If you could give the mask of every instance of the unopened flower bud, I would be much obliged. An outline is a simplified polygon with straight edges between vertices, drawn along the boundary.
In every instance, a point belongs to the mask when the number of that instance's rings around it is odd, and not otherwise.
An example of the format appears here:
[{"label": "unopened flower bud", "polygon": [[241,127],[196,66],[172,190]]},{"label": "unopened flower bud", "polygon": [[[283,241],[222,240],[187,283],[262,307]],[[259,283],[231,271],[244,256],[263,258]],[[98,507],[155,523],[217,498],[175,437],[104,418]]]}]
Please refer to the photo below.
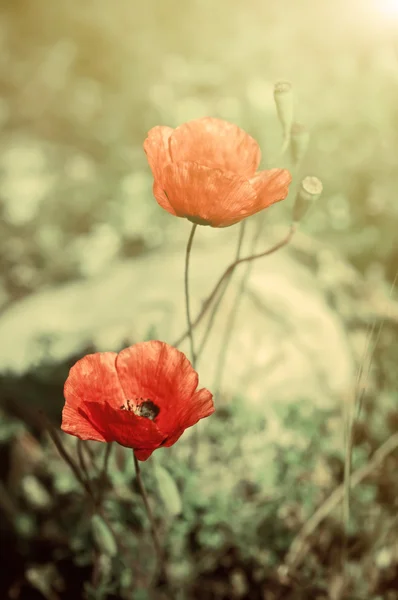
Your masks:
[{"label": "unopened flower bud", "polygon": [[293,221],[297,223],[302,220],[313,203],[318,200],[322,192],[323,188],[321,181],[317,177],[311,176],[307,176],[302,181],[299,189],[297,193],[293,210]]},{"label": "unopened flower bud", "polygon": [[291,83],[286,81],[280,81],[275,84],[274,89],[274,99],[276,106],[278,117],[283,129],[283,133],[285,138],[289,137],[290,132],[293,120],[293,96]]},{"label": "unopened flower bud", "polygon": [[302,160],[307,150],[309,142],[310,135],[308,130],[305,125],[296,122],[292,124],[291,133],[291,148],[292,158],[295,165],[298,165]]}]

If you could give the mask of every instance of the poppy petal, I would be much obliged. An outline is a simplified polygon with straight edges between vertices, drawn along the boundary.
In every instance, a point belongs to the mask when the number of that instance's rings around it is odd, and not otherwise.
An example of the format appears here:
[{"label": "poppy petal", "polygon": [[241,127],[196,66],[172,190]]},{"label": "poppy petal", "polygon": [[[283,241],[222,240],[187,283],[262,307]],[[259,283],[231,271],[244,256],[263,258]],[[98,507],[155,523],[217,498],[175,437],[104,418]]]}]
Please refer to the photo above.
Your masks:
[{"label": "poppy petal", "polygon": [[197,391],[189,402],[181,406],[178,416],[178,420],[182,427],[173,433],[167,440],[162,442],[162,447],[168,447],[173,445],[181,436],[184,433],[185,429],[194,425],[201,419],[209,416],[215,412],[212,393],[204,388]]},{"label": "poppy petal", "polygon": [[261,158],[261,151],[256,141],[242,129],[235,125],[220,119],[206,117],[185,123],[174,130],[171,134],[169,142],[171,158],[174,163],[190,161],[213,168],[230,171],[239,175],[249,178],[256,172]]},{"label": "poppy petal", "polygon": [[275,169],[260,171],[253,177],[249,181],[257,195],[257,203],[258,207],[256,212],[268,207],[273,204],[286,198],[288,194],[288,187],[292,180],[292,176],[288,170],[275,168]]},{"label": "poppy petal", "polygon": [[107,403],[114,408],[124,405],[125,399],[115,365],[117,354],[113,352],[105,352],[87,355],[76,363],[70,370],[69,375],[64,386],[65,403],[62,415],[62,423],[61,428],[68,433],[76,435],[82,439],[96,439],[103,441],[102,436],[96,428],[91,426],[89,419],[81,408],[84,402],[100,403]]},{"label": "poppy petal", "polygon": [[66,433],[76,436],[82,440],[92,440],[102,442],[106,442],[107,440],[91,423],[87,414],[83,410],[73,407],[66,403],[65,404],[62,413],[62,422],[61,429]]},{"label": "poppy petal", "polygon": [[156,448],[174,444],[185,430],[200,419],[210,415],[214,410],[211,393],[206,389],[197,390],[198,375],[185,355],[174,347],[159,341],[150,341],[134,345],[118,354],[110,352],[87,355],[73,366],[64,387],[65,405],[63,410],[62,429],[82,439],[89,439],[105,442],[115,442],[133,449],[138,460],[146,460]]},{"label": "poppy petal", "polygon": [[186,427],[185,427],[175,431],[175,432],[164,440],[163,441],[161,445],[163,447],[169,447],[175,444],[185,431]]},{"label": "poppy petal", "polygon": [[155,180],[160,179],[162,169],[164,165],[171,162],[169,147],[169,139],[173,130],[172,128],[165,126],[156,126],[150,130],[144,143],[144,150],[147,156],[148,162],[153,174]]},{"label": "poppy petal", "polygon": [[90,421],[97,430],[105,437],[107,442],[115,441],[124,446],[136,449],[152,447],[154,450],[162,443],[164,436],[159,430],[155,422],[147,418],[135,415],[133,411],[123,410],[122,409],[116,410],[108,404],[100,404],[93,402],[86,402],[83,409],[87,411]]},{"label": "poppy petal", "polygon": [[154,450],[154,448],[150,448],[152,449],[135,449],[134,451],[135,457],[136,455],[137,460],[144,461],[145,461],[150,457]]},{"label": "poppy petal", "polygon": [[185,355],[175,348],[157,340],[137,344],[120,352],[116,362],[116,366],[126,397],[134,400],[139,397],[150,400],[161,409],[156,419],[156,423],[162,433],[166,436],[175,428],[179,406],[188,401],[193,396],[198,384],[198,375]]},{"label": "poppy petal", "polygon": [[184,163],[166,165],[163,174],[164,188],[170,203],[178,216],[185,217],[201,224],[206,224],[216,227],[223,227],[231,225],[256,212],[256,194],[252,186],[247,179],[233,173],[210,168],[193,162],[182,162]]},{"label": "poppy petal", "polygon": [[215,411],[213,400],[213,396],[211,392],[205,388],[196,391],[194,395],[191,402],[191,409],[186,411],[183,421],[186,427],[190,427],[197,423],[199,420],[207,417],[214,413]]},{"label": "poppy petal", "polygon": [[160,183],[155,179],[153,186],[153,193],[159,205],[168,212],[173,215],[177,215],[175,211],[171,205]]},{"label": "poppy petal", "polygon": [[200,419],[204,418],[213,414],[215,410],[213,402],[213,395],[206,389],[200,389],[192,397],[181,403],[173,407],[173,415],[167,423],[165,417],[162,422],[158,417],[157,423],[162,432],[167,434],[167,441],[163,440],[162,446],[170,446],[174,444],[188,427],[190,427],[197,423]]}]

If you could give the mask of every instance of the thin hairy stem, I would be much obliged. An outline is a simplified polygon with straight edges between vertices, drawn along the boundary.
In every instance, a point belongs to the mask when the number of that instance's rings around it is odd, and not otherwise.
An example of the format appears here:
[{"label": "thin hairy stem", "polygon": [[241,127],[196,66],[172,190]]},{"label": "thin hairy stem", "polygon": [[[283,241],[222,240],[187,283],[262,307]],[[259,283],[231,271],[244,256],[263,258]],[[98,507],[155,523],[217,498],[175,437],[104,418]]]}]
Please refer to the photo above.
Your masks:
[{"label": "thin hairy stem", "polygon": [[[232,279],[232,273],[231,276],[225,281],[224,286],[221,290],[219,295],[213,306],[206,329],[199,347],[197,354],[197,358],[198,360],[204,349],[213,326],[216,315]],[[238,242],[235,258],[235,261],[240,259],[241,252],[245,233],[246,225],[246,219],[240,223]]]},{"label": "thin hairy stem", "polygon": [[[191,322],[191,331],[201,322],[226,279],[228,279],[238,265],[252,261],[269,255],[277,251],[288,244],[292,238],[296,230],[295,224],[292,224],[286,236],[279,242],[266,251],[236,260],[232,263],[229,266],[222,275],[211,293],[205,301],[199,313],[193,322]],[[175,341],[173,345],[177,348],[190,334],[190,330],[188,330]]]},{"label": "thin hairy stem", "polygon": [[82,486],[92,501],[95,506],[96,500],[89,482],[85,478],[78,466],[65,448],[57,430],[49,419],[40,410],[40,415],[44,422],[46,428],[61,457],[70,468],[77,480]]},{"label": "thin hairy stem", "polygon": [[190,255],[197,224],[193,224],[190,235],[188,241],[186,250],[185,269],[184,283],[185,285],[185,293],[186,313],[188,328],[188,332],[190,343],[191,354],[192,364],[195,369],[196,362],[196,357],[194,344],[193,331],[193,326],[191,316],[190,306],[189,287],[189,267]]},{"label": "thin hairy stem", "polygon": [[202,355],[206,345],[214,323],[216,315],[230,283],[231,276],[224,281],[223,286],[221,286],[212,308],[205,332],[199,346],[197,354],[198,358]]},{"label": "thin hairy stem", "polygon": [[[345,463],[344,468],[344,488],[343,517],[346,529],[347,531],[350,515],[350,482],[352,466],[353,428],[355,420],[359,418],[362,406],[362,402],[374,357],[374,354],[379,343],[383,328],[386,320],[386,315],[381,320],[379,324],[376,336],[375,337],[376,319],[368,329],[363,356],[358,370],[355,387],[353,411],[350,410],[351,405],[349,404],[345,430],[346,440]],[[392,297],[398,277],[398,271],[394,277],[389,296]],[[371,344],[374,337],[375,339],[372,348]],[[363,374],[366,369],[366,375]]]},{"label": "thin hairy stem", "polygon": [[[325,518],[337,507],[344,498],[345,488],[344,483],[337,487],[321,506],[313,514],[304,525],[290,547],[285,560],[285,564],[291,568],[297,568],[301,563],[306,551],[308,538],[312,535]],[[358,485],[372,473],[377,468],[381,465],[388,455],[395,451],[398,447],[398,433],[395,433],[383,444],[376,450],[368,463],[353,473],[350,480],[350,490]]]},{"label": "thin hairy stem", "polygon": [[69,467],[86,493],[87,497],[91,500],[93,510],[100,515],[108,527],[115,539],[118,547],[120,549],[123,556],[123,561],[126,567],[129,567],[132,559],[129,550],[120,536],[114,529],[106,514],[101,508],[98,503],[89,481],[86,481],[78,466],[65,448],[58,431],[42,411],[38,411],[45,428],[48,432],[61,457]]},{"label": "thin hairy stem", "polygon": [[133,451],[137,483],[144,503],[145,509],[147,513],[151,528],[151,532],[158,560],[158,566],[162,577],[167,581],[167,575],[165,562],[164,555],[160,542],[154,517],[152,510],[150,506],[147,494],[141,475],[141,470],[138,461]]},{"label": "thin hairy stem", "polygon": [[[217,395],[220,392],[225,365],[232,336],[237,316],[240,303],[243,297],[244,293],[251,271],[253,264],[252,262],[248,262],[245,266],[245,270],[242,277],[237,294],[228,318],[221,344],[219,357],[217,363],[214,388]],[[260,215],[258,219],[254,236],[253,236],[250,250],[250,254],[254,254],[259,240],[263,225],[264,219],[264,215]]]},{"label": "thin hairy stem", "polygon": [[103,464],[101,469],[99,473],[98,484],[98,502],[100,506],[103,501],[107,483],[107,474],[111,453],[113,446],[112,442],[107,443],[105,448]]},{"label": "thin hairy stem", "polygon": [[90,482],[90,476],[88,470],[88,469],[84,456],[84,444],[82,440],[78,438],[77,441],[77,451],[79,463],[80,468],[83,473],[85,478],[87,482]]},{"label": "thin hairy stem", "polygon": [[107,443],[104,455],[104,459],[103,466],[101,472],[101,479],[105,478],[107,474],[111,452],[113,447],[112,442],[108,442],[110,443]]}]

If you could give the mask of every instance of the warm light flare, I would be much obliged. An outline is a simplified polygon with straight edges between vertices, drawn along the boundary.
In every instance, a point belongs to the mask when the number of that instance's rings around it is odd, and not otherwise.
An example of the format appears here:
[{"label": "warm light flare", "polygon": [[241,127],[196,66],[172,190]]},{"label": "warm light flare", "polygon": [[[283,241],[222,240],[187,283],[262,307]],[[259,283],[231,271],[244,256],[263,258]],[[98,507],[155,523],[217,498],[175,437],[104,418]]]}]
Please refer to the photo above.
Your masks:
[{"label": "warm light flare", "polygon": [[375,0],[375,6],[376,10],[388,17],[398,18],[398,0]]}]

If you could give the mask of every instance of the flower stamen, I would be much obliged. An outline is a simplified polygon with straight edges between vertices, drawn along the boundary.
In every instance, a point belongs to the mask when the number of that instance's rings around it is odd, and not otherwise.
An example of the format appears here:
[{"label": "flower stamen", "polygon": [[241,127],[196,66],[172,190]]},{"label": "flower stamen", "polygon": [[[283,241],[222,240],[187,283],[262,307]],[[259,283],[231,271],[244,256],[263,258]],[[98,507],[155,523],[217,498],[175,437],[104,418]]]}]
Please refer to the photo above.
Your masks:
[{"label": "flower stamen", "polygon": [[138,416],[144,417],[153,420],[156,418],[160,411],[160,409],[152,400],[148,399],[144,399],[141,397],[135,399],[135,402],[129,399],[119,408],[123,410],[131,411]]}]

